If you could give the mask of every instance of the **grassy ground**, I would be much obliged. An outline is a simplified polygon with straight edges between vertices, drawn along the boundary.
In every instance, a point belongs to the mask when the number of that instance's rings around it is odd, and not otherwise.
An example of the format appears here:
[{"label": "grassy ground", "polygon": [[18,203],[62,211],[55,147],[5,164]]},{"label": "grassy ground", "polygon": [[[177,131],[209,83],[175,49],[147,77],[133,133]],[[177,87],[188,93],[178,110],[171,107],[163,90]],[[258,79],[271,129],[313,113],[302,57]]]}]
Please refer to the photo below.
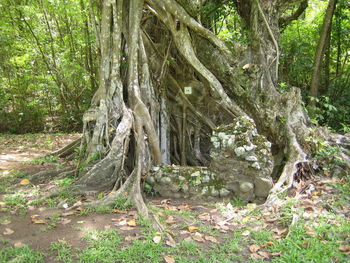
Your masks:
[{"label": "grassy ground", "polygon": [[[122,199],[116,200],[113,208],[102,207],[97,209],[89,209],[79,204],[90,200],[103,197],[106,193],[102,193],[96,196],[73,196],[63,189],[73,182],[75,178],[62,178],[36,185],[31,184],[26,171],[29,167],[32,172],[44,168],[68,165],[61,160],[37,158],[31,161],[20,160],[11,163],[12,169],[0,170],[0,262],[126,262],[255,262],[326,262],[350,262],[350,256],[350,186],[349,177],[337,178],[318,176],[298,184],[288,195],[283,197],[284,202],[265,210],[254,204],[246,205],[238,199],[224,200],[208,203],[190,200],[176,200],[162,199],[156,196],[148,196],[148,207],[165,227],[165,233],[160,233],[155,230],[150,220],[138,216],[133,207]],[[42,136],[32,135],[29,141],[32,147],[26,147],[22,136],[8,136],[11,140],[0,138],[3,142],[8,142],[11,153],[3,147],[0,153],[0,160],[9,160],[3,157],[13,153],[18,142],[24,147],[21,153],[30,153],[36,144],[45,149],[45,142],[53,142]],[[39,198],[52,189],[60,189],[61,193],[57,197],[44,199]],[[4,166],[9,167],[8,163],[2,162]],[[175,242],[169,240],[169,234]]]}]

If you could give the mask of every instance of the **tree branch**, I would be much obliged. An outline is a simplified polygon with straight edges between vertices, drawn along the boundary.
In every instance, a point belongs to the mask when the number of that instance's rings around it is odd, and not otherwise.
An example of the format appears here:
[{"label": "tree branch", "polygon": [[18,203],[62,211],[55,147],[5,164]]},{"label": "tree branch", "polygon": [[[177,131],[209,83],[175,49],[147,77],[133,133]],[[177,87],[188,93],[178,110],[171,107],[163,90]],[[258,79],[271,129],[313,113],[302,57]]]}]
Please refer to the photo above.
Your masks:
[{"label": "tree branch", "polygon": [[299,18],[304,12],[308,6],[308,0],[306,0],[301,3],[300,4],[297,10],[293,13],[287,16],[283,16],[279,18],[279,26],[283,28],[290,24],[293,21]]}]

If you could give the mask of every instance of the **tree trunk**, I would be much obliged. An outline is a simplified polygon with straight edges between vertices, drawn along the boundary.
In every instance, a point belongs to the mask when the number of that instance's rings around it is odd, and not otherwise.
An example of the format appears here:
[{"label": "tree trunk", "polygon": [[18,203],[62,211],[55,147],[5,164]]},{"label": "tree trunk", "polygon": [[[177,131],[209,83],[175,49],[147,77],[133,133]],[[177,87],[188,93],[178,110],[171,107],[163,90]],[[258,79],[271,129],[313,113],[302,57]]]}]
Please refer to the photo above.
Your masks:
[{"label": "tree trunk", "polygon": [[[316,98],[318,97],[319,89],[320,75],[322,67],[322,59],[324,54],[326,50],[327,38],[328,33],[331,29],[332,21],[332,19],[336,5],[337,0],[329,0],[328,6],[326,12],[321,31],[315,55],[313,70],[311,85],[310,94],[311,97]],[[315,104],[315,100],[310,100],[310,104],[314,106]]]},{"label": "tree trunk", "polygon": [[[239,49],[231,50],[209,30],[205,28],[186,11],[195,3],[188,0],[183,7],[175,0],[142,0],[120,1],[103,1],[99,37],[101,54],[99,87],[92,100],[90,109],[84,114],[84,129],[81,149],[85,154],[82,164],[98,159],[91,169],[80,177],[74,186],[80,192],[100,191],[113,188],[112,192],[105,198],[90,205],[111,204],[119,195],[125,195],[134,202],[140,212],[147,215],[147,210],[141,195],[140,183],[142,175],[146,174],[152,165],[176,163],[196,165],[208,163],[209,150],[206,146],[209,142],[208,135],[216,126],[229,123],[237,116],[249,116],[255,120],[260,133],[264,134],[273,144],[276,166],[273,174],[278,180],[272,191],[267,203],[273,202],[278,192],[291,186],[299,162],[305,161],[306,156],[303,150],[304,140],[308,133],[306,116],[302,110],[300,91],[296,88],[282,95],[276,90],[279,68],[279,34],[278,21],[284,7],[293,4],[298,4],[303,1],[263,1],[255,0],[235,2],[239,14],[247,24],[251,35],[249,47],[249,58],[241,58]],[[190,87],[191,92],[186,91],[184,87]]]}]

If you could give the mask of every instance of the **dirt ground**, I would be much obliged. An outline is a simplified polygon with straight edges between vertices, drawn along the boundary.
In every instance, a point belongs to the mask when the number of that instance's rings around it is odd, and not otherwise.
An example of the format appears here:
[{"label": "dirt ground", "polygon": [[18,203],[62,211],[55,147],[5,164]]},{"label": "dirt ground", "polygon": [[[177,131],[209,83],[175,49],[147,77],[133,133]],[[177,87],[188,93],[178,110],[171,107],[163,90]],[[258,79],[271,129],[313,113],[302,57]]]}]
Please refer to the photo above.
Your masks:
[{"label": "dirt ground", "polygon": [[[90,230],[102,230],[117,229],[122,239],[121,247],[127,247],[135,240],[143,240],[145,225],[139,217],[134,209],[130,208],[124,210],[116,209],[105,211],[90,211],[81,204],[99,197],[91,197],[81,196],[74,200],[64,197],[52,204],[47,200],[41,203],[31,203],[35,196],[59,187],[59,182],[54,180],[37,185],[32,185],[27,179],[30,175],[40,171],[73,164],[62,160],[55,160],[48,162],[43,156],[68,144],[80,136],[79,134],[38,134],[21,136],[7,135],[0,135],[0,178],[10,175],[14,177],[10,185],[0,193],[0,242],[0,250],[6,246],[20,247],[27,244],[33,249],[44,254],[44,262],[65,262],[58,260],[55,254],[49,249],[52,242],[68,242],[77,254],[89,245],[83,238]],[[176,245],[172,242],[192,241],[197,242],[205,252],[214,244],[224,242],[227,237],[236,233],[240,234],[239,242],[243,247],[240,252],[245,260],[238,262],[249,262],[253,260],[272,261],[284,252],[270,252],[267,247],[274,243],[288,238],[291,226],[301,217],[312,222],[321,215],[325,216],[332,209],[346,218],[350,216],[349,211],[349,204],[343,203],[337,206],[333,205],[342,198],[336,195],[338,190],[333,185],[342,182],[337,178],[313,179],[304,182],[300,182],[290,194],[295,196],[298,202],[288,210],[288,219],[286,224],[286,209],[277,206],[265,211],[256,210],[255,203],[244,206],[237,201],[235,205],[225,200],[207,203],[191,200],[170,200],[154,196],[146,198],[153,214],[157,216],[166,227],[166,234],[174,239],[168,239],[163,234],[164,245],[171,247]],[[261,230],[273,232],[273,240],[266,240],[260,245],[257,239],[251,239],[252,232]],[[348,233],[348,239],[343,245],[343,240],[337,241],[341,246],[345,247],[344,252],[349,254],[347,250],[350,237]],[[305,235],[314,238],[314,230],[308,228]],[[330,224],[341,224],[332,214]],[[166,257],[165,262],[175,262]],[[17,198],[8,199],[9,194]],[[301,214],[294,212],[301,210],[305,212]],[[337,260],[324,262],[344,262]],[[154,243],[159,242],[155,236]]]}]

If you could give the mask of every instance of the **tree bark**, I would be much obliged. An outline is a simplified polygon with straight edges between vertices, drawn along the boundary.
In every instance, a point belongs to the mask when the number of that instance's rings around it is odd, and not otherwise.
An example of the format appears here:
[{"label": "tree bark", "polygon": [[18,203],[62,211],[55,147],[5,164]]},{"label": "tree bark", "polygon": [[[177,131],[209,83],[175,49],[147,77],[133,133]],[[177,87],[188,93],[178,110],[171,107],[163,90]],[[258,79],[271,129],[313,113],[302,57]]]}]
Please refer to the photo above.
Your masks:
[{"label": "tree bark", "polygon": [[[334,12],[336,6],[337,0],[329,0],[328,6],[326,12],[321,30],[320,36],[316,50],[313,69],[311,85],[310,94],[311,97],[316,98],[318,97],[319,89],[320,75],[322,67],[322,59],[324,55],[326,49],[325,49],[327,42],[327,36],[329,31],[330,31],[332,24],[332,19]],[[310,105],[315,106],[315,100],[310,100]]]}]

